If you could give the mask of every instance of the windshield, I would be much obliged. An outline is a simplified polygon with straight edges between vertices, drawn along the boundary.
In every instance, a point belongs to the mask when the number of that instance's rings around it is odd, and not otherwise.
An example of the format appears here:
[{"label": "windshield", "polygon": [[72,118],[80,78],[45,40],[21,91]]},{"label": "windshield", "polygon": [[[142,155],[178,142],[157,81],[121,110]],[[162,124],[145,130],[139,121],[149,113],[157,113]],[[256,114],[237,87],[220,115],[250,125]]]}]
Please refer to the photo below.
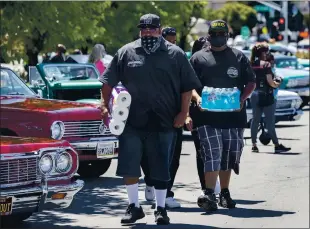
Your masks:
[{"label": "windshield", "polygon": [[45,74],[46,79],[50,81],[72,80],[87,79],[89,78],[96,79],[99,77],[98,72],[93,66],[73,64],[69,65],[54,65],[47,64],[49,65],[45,65],[43,69]]},{"label": "windshield", "polygon": [[299,69],[303,69],[303,66],[300,65],[296,59],[276,59],[276,67],[278,68],[282,68]]},{"label": "windshield", "polygon": [[36,96],[36,94],[30,89],[27,86],[13,71],[6,69],[1,69],[0,75],[1,79],[0,86],[0,92],[1,96],[6,95],[17,95],[32,96]]}]

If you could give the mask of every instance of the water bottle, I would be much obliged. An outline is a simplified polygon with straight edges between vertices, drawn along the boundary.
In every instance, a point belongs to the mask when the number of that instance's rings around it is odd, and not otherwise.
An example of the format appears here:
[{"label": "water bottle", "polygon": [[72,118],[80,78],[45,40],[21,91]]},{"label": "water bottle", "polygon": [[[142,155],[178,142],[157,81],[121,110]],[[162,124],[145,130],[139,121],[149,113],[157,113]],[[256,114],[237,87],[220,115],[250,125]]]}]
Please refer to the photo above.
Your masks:
[{"label": "water bottle", "polygon": [[223,106],[223,110],[225,110],[229,109],[230,105],[229,97],[230,97],[229,93],[229,89],[228,88],[224,88],[223,91],[222,96]]},{"label": "water bottle", "polygon": [[273,90],[274,94],[273,92],[274,96],[274,99],[277,100],[279,88],[276,88]]},{"label": "water bottle", "polygon": [[202,94],[202,100],[201,104],[202,103],[201,105],[202,109],[207,109],[208,107],[208,95],[209,97],[208,93],[209,95],[208,91],[209,93],[209,88],[205,86],[203,89]]},{"label": "water bottle", "polygon": [[232,105],[232,109],[236,110],[240,109],[240,97],[241,93],[239,89],[236,87],[233,88],[234,93],[233,98],[234,96],[234,102],[236,102]]}]

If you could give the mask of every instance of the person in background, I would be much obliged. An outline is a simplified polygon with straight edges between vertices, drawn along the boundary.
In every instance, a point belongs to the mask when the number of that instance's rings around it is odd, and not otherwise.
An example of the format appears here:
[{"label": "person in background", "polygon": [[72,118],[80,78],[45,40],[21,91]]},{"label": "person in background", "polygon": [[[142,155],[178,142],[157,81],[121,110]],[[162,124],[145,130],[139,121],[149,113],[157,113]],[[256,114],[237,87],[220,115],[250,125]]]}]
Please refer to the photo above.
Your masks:
[{"label": "person in background", "polygon": [[176,29],[172,27],[167,27],[162,30],[162,34],[163,38],[170,42],[170,43],[175,44],[176,44],[177,37],[176,36]]},{"label": "person in background", "polygon": [[96,44],[93,48],[91,54],[90,54],[88,62],[94,64],[99,72],[100,77],[101,76],[105,70],[106,68],[102,60],[102,59],[106,53],[105,48],[102,44]]},{"label": "person in background", "polygon": [[56,54],[55,56],[51,58],[49,62],[52,63],[64,63],[66,59],[66,47],[62,44],[58,44],[56,48]]},{"label": "person in background", "polygon": [[[256,75],[256,83],[257,87],[251,96],[251,104],[253,112],[253,117],[251,125],[252,152],[258,153],[259,151],[257,144],[257,137],[258,129],[263,113],[265,114],[264,120],[266,124],[266,129],[268,130],[268,134],[271,138],[275,147],[273,152],[277,153],[286,152],[292,149],[287,147],[279,143],[275,128],[275,116],[276,104],[274,94],[274,90],[280,86],[280,82],[276,80],[275,74],[273,73],[271,63],[267,61],[269,51],[269,47],[267,43],[263,42],[262,43],[258,43],[252,48],[251,59],[251,63]],[[268,59],[273,59],[270,55]]]},{"label": "person in background", "polygon": [[103,119],[107,123],[109,113],[108,105],[112,90],[118,83],[122,83],[132,97],[129,114],[124,131],[119,137],[119,147],[117,175],[124,178],[129,201],[129,205],[121,223],[126,224],[133,223],[145,217],[143,210],[139,203],[138,185],[141,174],[140,168],[142,155],[146,154],[152,182],[155,188],[156,208],[154,214],[156,224],[170,224],[170,219],[167,214],[165,203],[170,177],[170,167],[175,137],[175,128],[182,128],[184,124],[191,130],[191,119],[189,115],[189,106],[193,89],[201,87],[201,85],[183,50],[162,38],[161,31],[160,17],[153,14],[146,14],[141,17],[138,26],[140,30],[140,38],[120,48],[107,68],[99,79],[103,83],[101,107]]},{"label": "person in background", "polygon": [[[176,128],[176,132],[175,147],[172,148],[173,152],[172,153],[172,160],[170,166],[170,173],[171,179],[170,179],[167,191],[165,206],[170,209],[177,208],[181,207],[181,205],[174,197],[174,192],[171,190],[173,186],[177,171],[179,167],[182,148],[183,132],[183,127],[181,128]],[[152,182],[149,176],[148,160],[145,154],[142,156],[141,166],[145,175],[144,180],[146,184],[145,193],[145,199],[148,201],[153,201],[155,198],[155,191],[153,185],[152,187]],[[163,38],[171,43],[176,44],[176,29],[172,27],[167,27],[162,30],[162,34]]]},{"label": "person in background", "polygon": [[[246,111],[244,103],[253,91],[255,87],[255,75],[247,58],[241,51],[227,46],[227,41],[229,37],[227,22],[220,20],[216,20],[211,22],[208,33],[207,38],[211,45],[210,49],[203,49],[197,52],[191,57],[190,61],[202,85],[197,91],[193,89],[192,100],[198,105],[191,115],[193,119],[193,129],[195,128],[197,132],[200,144],[200,151],[204,165],[205,188],[204,194],[198,197],[197,204],[207,212],[216,211],[218,208],[217,204],[224,208],[235,208],[236,202],[231,198],[229,189],[231,173],[232,169],[239,175],[239,168],[240,160],[244,144],[243,133],[247,123]],[[238,111],[226,112],[217,112],[203,111],[201,108],[201,97],[203,86],[218,88],[232,88],[236,87],[241,91],[240,102],[240,108]],[[214,190],[219,175],[221,190],[218,203],[214,191]]]}]

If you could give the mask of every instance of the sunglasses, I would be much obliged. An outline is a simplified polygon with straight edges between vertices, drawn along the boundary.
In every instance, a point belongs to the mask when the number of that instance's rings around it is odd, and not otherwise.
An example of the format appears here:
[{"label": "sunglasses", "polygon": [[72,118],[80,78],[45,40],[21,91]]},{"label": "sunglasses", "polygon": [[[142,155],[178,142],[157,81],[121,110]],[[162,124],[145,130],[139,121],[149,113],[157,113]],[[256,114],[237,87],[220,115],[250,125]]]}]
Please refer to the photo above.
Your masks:
[{"label": "sunglasses", "polygon": [[211,32],[208,34],[212,37],[225,36],[227,36],[227,33],[222,31],[218,32]]}]

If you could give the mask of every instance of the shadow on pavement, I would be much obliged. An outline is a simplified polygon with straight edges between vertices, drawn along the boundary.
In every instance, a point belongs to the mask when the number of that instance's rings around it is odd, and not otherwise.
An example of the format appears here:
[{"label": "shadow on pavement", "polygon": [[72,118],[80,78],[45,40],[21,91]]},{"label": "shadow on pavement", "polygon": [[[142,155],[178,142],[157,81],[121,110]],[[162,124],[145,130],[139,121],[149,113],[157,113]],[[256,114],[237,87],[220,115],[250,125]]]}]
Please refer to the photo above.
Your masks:
[{"label": "shadow on pavement", "polygon": [[219,228],[217,227],[204,225],[188,224],[176,223],[172,223],[169,225],[151,225],[140,223],[142,224],[136,224],[130,227],[131,228],[135,229],[136,228]]},{"label": "shadow on pavement", "polygon": [[[280,217],[284,215],[290,215],[295,214],[295,212],[283,211],[272,210],[260,209],[251,209],[236,207],[238,208],[232,209],[217,209],[219,210],[213,213],[214,214],[218,214],[230,216],[236,218],[263,218]],[[211,214],[205,213],[202,214],[205,215],[209,215]]]},{"label": "shadow on pavement", "polygon": [[295,155],[299,155],[303,153],[295,152],[286,152],[280,153],[268,152],[265,154],[271,154],[280,156],[284,155],[282,156]]},{"label": "shadow on pavement", "polygon": [[235,200],[237,204],[244,205],[253,205],[266,202],[267,201],[261,200],[248,200],[234,199]]}]

